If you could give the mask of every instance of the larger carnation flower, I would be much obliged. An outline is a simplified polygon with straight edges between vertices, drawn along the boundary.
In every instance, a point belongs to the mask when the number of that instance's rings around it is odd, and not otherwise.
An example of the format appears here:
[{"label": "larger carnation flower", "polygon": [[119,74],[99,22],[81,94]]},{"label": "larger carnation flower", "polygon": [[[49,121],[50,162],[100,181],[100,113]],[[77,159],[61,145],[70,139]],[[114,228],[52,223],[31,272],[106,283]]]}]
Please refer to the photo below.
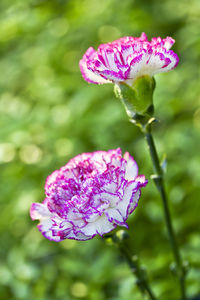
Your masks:
[{"label": "larger carnation flower", "polygon": [[93,238],[96,234],[102,235],[111,231],[118,225],[128,227],[126,220],[136,207],[140,196],[140,189],[147,184],[144,176],[138,176],[138,166],[132,157],[131,157],[127,151],[123,157],[120,149],[107,151],[99,151],[91,153],[84,153],[75,157],[59,170],[54,171],[47,179],[45,187],[45,191],[46,197],[43,203],[33,203],[30,212],[32,220],[40,219],[39,229],[45,237],[51,240],[59,242],[67,238],[79,240],[87,240]]},{"label": "larger carnation flower", "polygon": [[159,38],[152,38],[151,42],[149,42],[145,33],[142,33],[139,38],[133,37],[124,37],[110,43],[100,45],[96,52],[92,47],[88,49],[80,62],[80,68],[84,79],[90,83],[101,84],[115,82],[113,83],[125,82],[131,86],[136,78],[145,75],[153,76],[157,73],[170,71],[177,66],[179,60],[177,55],[170,49],[175,41],[170,37],[163,39]]}]

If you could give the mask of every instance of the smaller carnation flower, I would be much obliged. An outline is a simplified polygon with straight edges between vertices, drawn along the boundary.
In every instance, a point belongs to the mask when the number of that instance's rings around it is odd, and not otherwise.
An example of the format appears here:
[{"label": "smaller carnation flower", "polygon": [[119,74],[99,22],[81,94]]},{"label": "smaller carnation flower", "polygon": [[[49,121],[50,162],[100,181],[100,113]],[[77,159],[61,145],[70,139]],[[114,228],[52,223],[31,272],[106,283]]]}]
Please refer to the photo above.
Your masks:
[{"label": "smaller carnation flower", "polygon": [[140,37],[124,37],[110,43],[99,45],[97,52],[91,46],[85,53],[79,64],[82,75],[85,80],[91,83],[99,84],[110,83],[117,83],[124,82],[131,86],[136,78],[146,75],[153,76],[157,73],[170,71],[177,66],[179,60],[177,55],[170,49],[174,43],[176,41],[170,37],[163,39],[159,38],[154,38],[149,42],[145,33],[142,33]]},{"label": "smaller carnation flower", "polygon": [[59,170],[54,171],[46,180],[45,190],[46,198],[42,203],[33,203],[30,212],[31,218],[40,220],[38,227],[42,234],[49,239],[58,242],[65,239],[86,240],[90,239],[97,235],[101,236],[113,230],[117,225],[121,226],[128,227],[126,221],[128,217],[135,209],[138,204],[142,187],[146,185],[147,181],[143,175],[139,176],[137,164],[127,151],[123,157],[120,148],[115,150],[103,151],[81,154],[72,159],[64,166]]}]

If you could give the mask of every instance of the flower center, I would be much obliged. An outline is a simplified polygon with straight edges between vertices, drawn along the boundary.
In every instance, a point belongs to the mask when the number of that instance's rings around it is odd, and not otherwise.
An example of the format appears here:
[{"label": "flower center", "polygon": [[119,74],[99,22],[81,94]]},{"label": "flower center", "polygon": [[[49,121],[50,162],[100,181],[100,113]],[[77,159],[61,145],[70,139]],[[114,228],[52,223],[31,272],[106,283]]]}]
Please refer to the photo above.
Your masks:
[{"label": "flower center", "polygon": [[88,161],[84,161],[82,162],[77,166],[73,169],[73,172],[75,176],[78,180],[78,182],[83,181],[89,177],[92,177],[94,174],[95,168],[94,164],[93,164]]}]

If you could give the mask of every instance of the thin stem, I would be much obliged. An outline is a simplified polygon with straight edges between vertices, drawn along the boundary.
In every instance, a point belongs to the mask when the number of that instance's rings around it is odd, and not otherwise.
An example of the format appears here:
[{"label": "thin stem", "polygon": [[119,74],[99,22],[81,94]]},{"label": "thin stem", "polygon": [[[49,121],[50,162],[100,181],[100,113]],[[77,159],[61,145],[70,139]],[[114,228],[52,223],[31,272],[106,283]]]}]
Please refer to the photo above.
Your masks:
[{"label": "thin stem", "polygon": [[147,280],[146,275],[139,265],[139,263],[137,257],[132,257],[124,244],[120,244],[119,247],[120,251],[124,257],[125,257],[130,268],[132,273],[137,277],[137,284],[140,289],[143,295],[145,292],[149,297],[149,299],[154,300],[156,300],[156,298],[153,293],[151,289]]},{"label": "thin stem", "polygon": [[149,127],[148,126],[148,130],[144,130],[145,137],[147,142],[154,169],[155,173],[156,174],[151,177],[154,181],[162,199],[163,203],[165,218],[166,223],[170,242],[176,264],[177,271],[177,275],[179,280],[182,297],[182,300],[186,300],[185,283],[185,272],[182,261],[181,257],[176,240],[172,224],[168,203],[167,197],[164,185],[163,172],[161,167],[153,138],[151,132],[151,128]]},{"label": "thin stem", "polygon": [[139,262],[137,256],[132,256],[129,251],[128,246],[127,239],[128,241],[129,236],[127,232],[123,230],[119,230],[116,234],[109,236],[111,237],[113,242],[119,249],[121,253],[125,258],[131,270],[132,274],[134,274],[137,278],[136,282],[143,296],[145,293],[149,298],[151,300],[156,300],[156,298],[149,285],[147,278],[146,271],[142,268],[140,267]]}]

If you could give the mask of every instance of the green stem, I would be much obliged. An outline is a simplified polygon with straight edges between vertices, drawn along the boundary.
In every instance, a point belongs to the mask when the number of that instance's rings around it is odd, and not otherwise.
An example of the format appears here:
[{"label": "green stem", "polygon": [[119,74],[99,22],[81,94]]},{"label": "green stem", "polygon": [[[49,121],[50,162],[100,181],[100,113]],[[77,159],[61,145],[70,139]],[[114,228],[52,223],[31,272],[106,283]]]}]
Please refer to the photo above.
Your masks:
[{"label": "green stem", "polygon": [[[116,235],[118,234],[112,236],[112,238],[113,242],[117,245],[121,253],[125,258],[130,268],[132,273],[137,277],[137,281],[136,282],[142,294],[147,294],[150,300],[156,300],[156,298],[150,287],[147,279],[146,272],[140,267],[139,262],[137,256],[131,256],[130,252],[129,252],[127,243],[126,242],[127,234],[122,231],[123,233],[120,238]],[[125,239],[124,237],[125,235]]]},{"label": "green stem", "polygon": [[151,132],[151,127],[149,126],[150,127],[145,127],[145,130],[143,130],[147,143],[152,161],[155,173],[152,177],[159,192],[163,202],[164,211],[166,224],[168,232],[170,243],[173,253],[176,264],[177,271],[177,275],[179,280],[182,298],[182,300],[186,300],[185,283],[185,272],[182,261],[181,257],[176,240],[172,224],[168,203],[167,197],[164,185],[163,172],[162,168],[161,168],[158,156],[153,138]]},{"label": "green stem", "polygon": [[143,271],[140,267],[137,259],[133,259],[127,250],[124,246],[120,246],[120,250],[123,256],[125,257],[130,268],[132,273],[137,277],[137,284],[140,289],[143,295],[145,292],[149,297],[149,299],[154,300],[156,300],[156,298],[153,293],[144,274],[143,275]]}]

